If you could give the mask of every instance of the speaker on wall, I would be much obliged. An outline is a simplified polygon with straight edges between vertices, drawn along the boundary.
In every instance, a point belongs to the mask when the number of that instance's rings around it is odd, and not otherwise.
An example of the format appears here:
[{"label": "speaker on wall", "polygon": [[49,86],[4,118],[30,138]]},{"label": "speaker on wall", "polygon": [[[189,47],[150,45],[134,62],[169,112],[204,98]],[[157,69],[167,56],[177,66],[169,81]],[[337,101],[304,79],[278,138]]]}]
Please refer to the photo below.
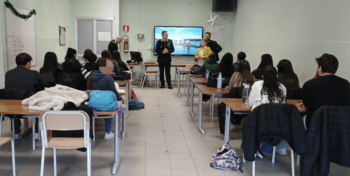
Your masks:
[{"label": "speaker on wall", "polygon": [[237,4],[237,0],[213,0],[213,6],[212,11],[215,12],[233,12],[235,8],[235,7]]}]

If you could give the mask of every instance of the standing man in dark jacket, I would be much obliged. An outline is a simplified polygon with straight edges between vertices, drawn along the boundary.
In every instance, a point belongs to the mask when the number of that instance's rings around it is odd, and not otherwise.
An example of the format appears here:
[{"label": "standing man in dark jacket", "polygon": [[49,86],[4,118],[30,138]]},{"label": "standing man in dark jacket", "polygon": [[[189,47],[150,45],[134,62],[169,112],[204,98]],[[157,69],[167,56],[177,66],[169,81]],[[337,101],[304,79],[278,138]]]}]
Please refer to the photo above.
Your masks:
[{"label": "standing man in dark jacket", "polygon": [[218,53],[222,50],[222,47],[215,41],[211,40],[211,34],[210,32],[206,32],[205,35],[205,39],[208,41],[207,46],[209,46],[211,49],[214,54],[215,52],[216,60],[217,61],[219,61],[219,57]]},{"label": "standing man in dark jacket", "polygon": [[350,85],[349,81],[335,75],[339,65],[338,59],[334,56],[330,54],[323,54],[322,56],[316,59],[317,65],[318,63],[317,71],[314,72],[313,78],[305,83],[302,89],[303,104],[307,108],[307,112],[306,125],[309,126],[312,116],[317,109],[321,107],[326,105],[331,106],[343,106],[350,105]]},{"label": "standing man in dark jacket", "polygon": [[[5,77],[5,89],[24,89],[32,91],[35,93],[39,91],[44,90],[45,88],[43,81],[39,72],[32,70],[30,70],[31,66],[32,57],[29,54],[25,53],[19,53],[21,54],[17,55],[16,60],[17,67],[13,69],[6,72]],[[21,130],[20,131],[21,122],[19,118],[17,118],[22,116],[15,116],[18,117],[14,119],[15,125],[14,123],[15,129],[15,136],[16,140],[21,138],[20,134]],[[39,136],[38,131],[36,131],[35,138],[39,139]],[[36,127],[39,127],[37,125],[36,123]],[[35,129],[37,130],[38,128]]]},{"label": "standing man in dark jacket", "polygon": [[117,52],[118,50],[118,43],[119,45],[122,41],[122,37],[118,36],[118,37],[115,38],[117,39],[114,39],[110,42],[108,46],[108,51],[109,49],[110,53],[114,53],[112,52],[116,50]]},{"label": "standing man in dark jacket", "polygon": [[173,41],[168,39],[168,35],[167,31],[163,31],[162,34],[162,39],[158,41],[157,40],[156,49],[156,53],[158,54],[158,58],[157,60],[159,64],[161,86],[161,88],[163,88],[165,87],[164,76],[164,68],[165,68],[167,84],[169,89],[173,89],[171,82],[171,77],[170,73],[171,63],[172,62],[171,57],[171,53],[175,52],[174,51],[174,47],[172,42]]}]

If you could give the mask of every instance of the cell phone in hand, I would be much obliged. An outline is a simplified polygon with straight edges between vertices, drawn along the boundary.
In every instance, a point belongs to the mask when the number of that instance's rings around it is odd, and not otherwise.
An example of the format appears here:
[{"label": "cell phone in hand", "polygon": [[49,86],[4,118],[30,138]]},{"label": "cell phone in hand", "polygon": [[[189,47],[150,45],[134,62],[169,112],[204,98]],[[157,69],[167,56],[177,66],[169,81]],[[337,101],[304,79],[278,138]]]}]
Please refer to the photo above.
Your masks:
[{"label": "cell phone in hand", "polygon": [[298,103],[303,103],[303,101],[298,101]]}]

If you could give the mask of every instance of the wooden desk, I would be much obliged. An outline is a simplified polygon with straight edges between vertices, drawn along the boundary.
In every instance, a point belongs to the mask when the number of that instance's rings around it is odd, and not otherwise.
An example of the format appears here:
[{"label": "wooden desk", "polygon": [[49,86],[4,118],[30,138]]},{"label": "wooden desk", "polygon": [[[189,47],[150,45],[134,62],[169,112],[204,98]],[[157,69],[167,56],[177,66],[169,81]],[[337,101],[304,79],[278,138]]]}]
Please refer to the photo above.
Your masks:
[{"label": "wooden desk", "polygon": [[186,74],[190,72],[190,70],[186,70],[186,68],[177,68],[176,72],[177,74],[177,79],[178,93],[179,98],[181,96],[180,89],[180,75],[182,74]]},{"label": "wooden desk", "polygon": [[[227,144],[230,140],[230,126],[231,110],[236,114],[247,114],[247,115],[251,113],[251,109],[252,109],[249,105],[245,104],[243,104],[243,102],[242,98],[221,98],[221,101],[226,104],[226,108],[225,127],[225,142],[227,142]],[[292,104],[297,105],[299,100],[286,100],[287,104]],[[299,112],[303,113],[306,112],[306,108],[303,106],[295,106],[298,108]]]},{"label": "wooden desk", "polygon": [[[0,114],[21,115],[34,115],[38,117],[40,116],[40,114],[44,111],[39,111],[29,110],[29,106],[25,105],[22,105],[22,100],[8,100],[0,99]],[[116,172],[119,166],[120,161],[119,144],[119,134],[118,136],[116,132],[114,139],[114,160],[112,168],[112,175],[116,174]],[[119,125],[121,114],[119,110],[114,110],[116,111],[106,111],[108,112],[96,111],[97,115],[113,115],[115,131],[119,129]],[[33,148],[35,151],[35,140],[33,143]]]},{"label": "wooden desk", "polygon": [[[203,94],[209,94],[213,97],[216,94],[228,94],[229,92],[230,91],[224,88],[219,89],[214,87],[208,87],[205,85],[196,85],[196,87],[199,91],[199,115],[197,127],[200,132],[204,135],[205,133],[203,128],[202,127],[202,114]],[[194,116],[193,109],[193,92],[191,95],[191,104],[190,113],[192,117]],[[213,118],[213,100],[211,97],[210,106],[210,114]],[[194,79],[198,79],[200,78],[196,78]],[[193,87],[193,84],[192,85]]]}]

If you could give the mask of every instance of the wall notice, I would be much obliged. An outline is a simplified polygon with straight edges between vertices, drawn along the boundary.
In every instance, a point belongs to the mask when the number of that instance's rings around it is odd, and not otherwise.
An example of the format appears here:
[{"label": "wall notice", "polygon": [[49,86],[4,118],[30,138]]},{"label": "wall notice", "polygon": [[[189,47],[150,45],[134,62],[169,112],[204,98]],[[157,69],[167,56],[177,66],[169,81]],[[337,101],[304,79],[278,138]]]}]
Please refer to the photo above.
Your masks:
[{"label": "wall notice", "polygon": [[207,26],[206,29],[207,32],[211,32],[211,39],[214,40],[218,41],[222,41],[226,40],[226,27],[224,26],[213,26],[213,28],[210,27],[212,26]]},{"label": "wall notice", "polygon": [[98,32],[98,41],[111,41],[111,32]]}]

